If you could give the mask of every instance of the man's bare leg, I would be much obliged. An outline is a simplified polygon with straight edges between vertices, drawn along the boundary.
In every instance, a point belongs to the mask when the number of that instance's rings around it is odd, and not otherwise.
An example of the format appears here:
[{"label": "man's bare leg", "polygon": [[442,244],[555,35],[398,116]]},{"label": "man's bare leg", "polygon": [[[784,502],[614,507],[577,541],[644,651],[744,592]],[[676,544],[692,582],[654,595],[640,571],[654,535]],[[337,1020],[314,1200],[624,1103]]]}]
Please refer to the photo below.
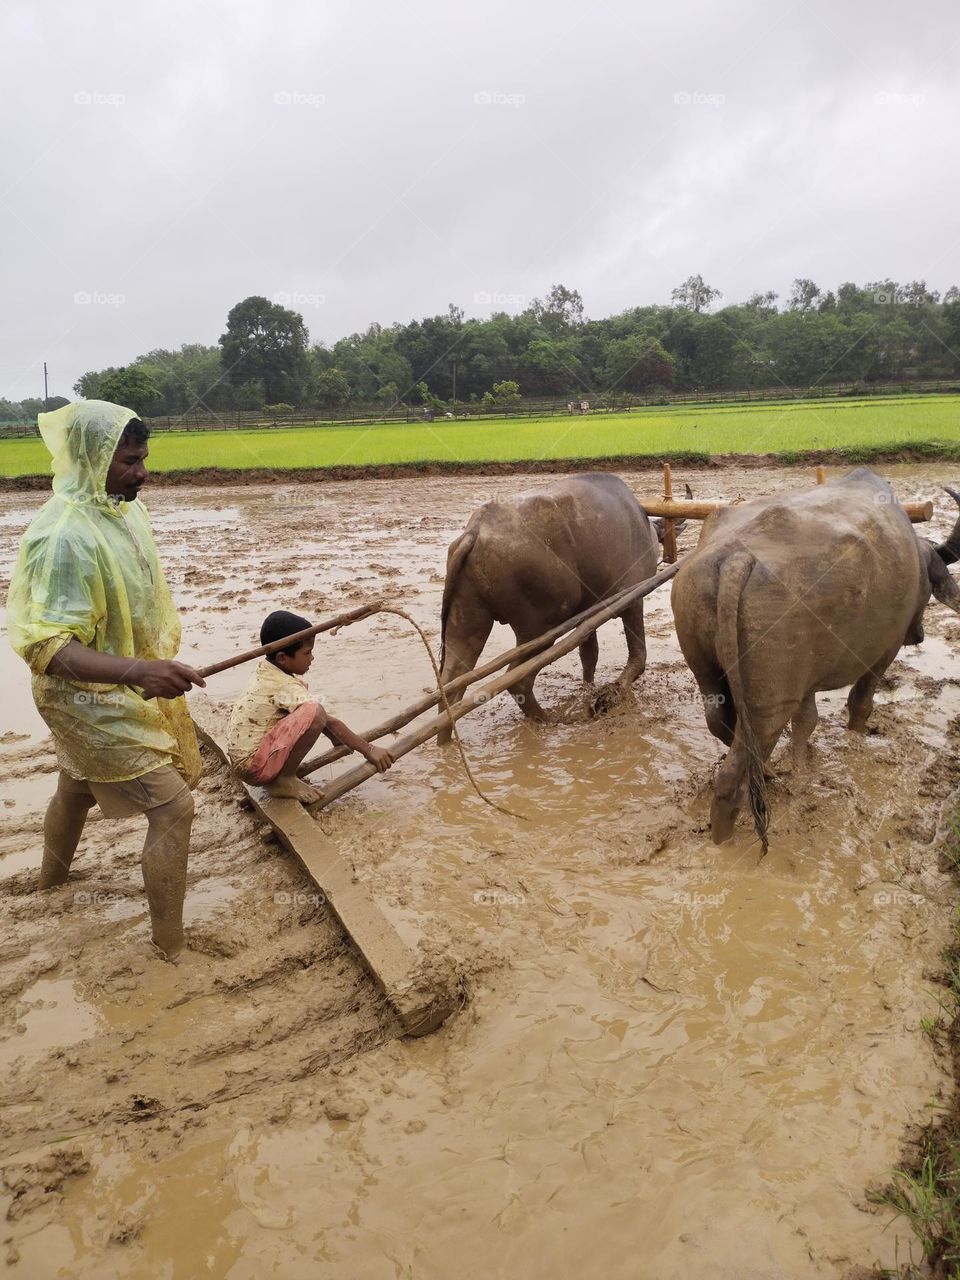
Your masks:
[{"label": "man's bare leg", "polygon": [[177,955],[185,945],[182,924],[190,834],[194,811],[193,795],[185,788],[172,801],[147,811],[148,829],[142,855],[142,872],[150,911],[153,943],[170,959]]},{"label": "man's bare leg", "polygon": [[306,804],[316,803],[321,797],[321,792],[297,777],[297,770],[321,734],[327,722],[326,712],[318,704],[311,726],[296,743],[282,769],[275,779],[265,787],[268,793],[275,796],[296,799]]},{"label": "man's bare leg", "polygon": [[43,891],[66,883],[75,852],[78,846],[89,810],[97,802],[92,794],[70,789],[58,782],[58,787],[48,805],[44,821],[44,848],[38,887]]}]

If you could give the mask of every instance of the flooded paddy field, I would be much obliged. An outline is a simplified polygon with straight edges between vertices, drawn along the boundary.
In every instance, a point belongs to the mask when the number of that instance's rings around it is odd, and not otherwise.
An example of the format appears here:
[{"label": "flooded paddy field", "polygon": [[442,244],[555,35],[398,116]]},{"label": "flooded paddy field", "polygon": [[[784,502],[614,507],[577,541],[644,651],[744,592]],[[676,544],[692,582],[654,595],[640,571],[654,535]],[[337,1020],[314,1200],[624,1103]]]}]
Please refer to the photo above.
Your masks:
[{"label": "flooded paddy field", "polygon": [[[459,723],[477,780],[494,799],[528,816],[522,823],[479,802],[453,750],[427,745],[317,817],[405,939],[464,981],[468,1003],[437,1035],[403,1041],[390,1011],[305,878],[247,806],[241,788],[211,756],[199,788],[185,912],[191,948],[176,966],[153,956],[139,868],[142,821],[90,820],[68,885],[42,896],[35,891],[45,805],[56,780],[49,738],[31,703],[27,668],[4,645],[0,658],[0,1066],[0,1237],[11,1277],[154,1278],[433,1280],[530,1277],[770,1280],[841,1276],[854,1265],[906,1257],[910,1229],[866,1196],[898,1162],[906,1134],[953,1085],[918,1021],[937,1010],[935,983],[955,896],[937,861],[948,801],[960,782],[960,620],[934,602],[923,646],[903,651],[879,691],[870,735],[845,732],[844,691],[823,695],[809,766],[795,774],[783,745],[773,760],[771,852],[763,860],[746,818],[728,846],[709,842],[709,797],[722,746],[707,732],[696,687],[675,642],[667,587],[647,599],[648,666],[632,702],[585,724],[527,725],[506,693]],[[317,620],[377,596],[400,603],[436,638],[447,545],[482,501],[550,483],[540,475],[145,490],[162,560],[183,617],[183,660],[204,664],[254,645],[262,616],[284,606]],[[414,701],[433,681],[423,646],[404,620],[385,615],[318,639],[310,685],[327,707],[360,731]],[[747,497],[813,483],[807,471],[675,471],[700,499]],[[901,499],[937,501],[931,538],[950,528],[956,509],[937,498],[942,466],[884,466]],[[4,596],[20,535],[43,495],[0,493],[0,577]],[[579,696],[579,663],[574,653],[541,674],[537,697],[549,708]],[[243,667],[212,678],[196,698],[221,717],[250,673]],[[621,628],[601,629],[598,682],[614,677],[626,658]],[[622,473],[640,497],[657,492],[654,475]],[[512,632],[496,627],[487,656],[513,646]],[[697,524],[681,534],[681,552],[696,544]]]}]

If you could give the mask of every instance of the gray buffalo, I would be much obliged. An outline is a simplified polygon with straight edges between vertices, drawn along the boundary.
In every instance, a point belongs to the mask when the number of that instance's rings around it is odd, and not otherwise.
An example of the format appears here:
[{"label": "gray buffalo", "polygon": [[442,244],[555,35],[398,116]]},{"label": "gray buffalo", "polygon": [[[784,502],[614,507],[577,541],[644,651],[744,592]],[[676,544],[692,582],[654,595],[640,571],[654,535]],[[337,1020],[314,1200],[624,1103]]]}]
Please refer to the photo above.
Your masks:
[{"label": "gray buffalo", "polygon": [[[523,494],[507,501],[490,501],[473,513],[463,533],[449,545],[441,618],[441,679],[445,683],[474,668],[495,621],[510,625],[519,645],[535,638],[606,597],[654,575],[659,557],[657,536],[645,511],[622,479],[609,473],[570,476],[546,488]],[[629,659],[614,687],[597,698],[601,706],[626,689],[645,671],[646,654],[642,598],[621,613]],[[510,689],[526,717],[541,720],[548,718],[534,696],[532,675]],[[598,657],[598,640],[595,632],[579,648],[584,681],[592,684]],[[438,736],[438,741],[449,741],[449,727]]]},{"label": "gray buffalo", "polygon": [[852,686],[847,700],[849,729],[864,732],[878,683],[903,644],[918,644],[923,638],[922,616],[931,595],[960,613],[960,592],[945,567],[960,555],[960,518],[947,542],[938,547],[917,535],[886,481],[862,467],[838,481],[717,510],[705,520],[700,540],[673,580],[672,603],[680,647],[699,685],[709,730],[730,749],[719,769],[711,811],[712,839],[718,844],[731,837],[746,785],[756,830],[766,852],[769,824],[763,768],[787,723],[791,723],[794,757],[799,760],[818,720],[816,692]]}]

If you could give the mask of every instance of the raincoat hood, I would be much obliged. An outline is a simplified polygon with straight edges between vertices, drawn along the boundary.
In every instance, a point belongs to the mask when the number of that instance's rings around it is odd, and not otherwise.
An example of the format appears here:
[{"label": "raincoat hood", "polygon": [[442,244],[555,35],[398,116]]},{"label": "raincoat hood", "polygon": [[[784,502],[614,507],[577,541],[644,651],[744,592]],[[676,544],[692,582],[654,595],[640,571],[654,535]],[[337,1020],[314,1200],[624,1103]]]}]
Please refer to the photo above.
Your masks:
[{"label": "raincoat hood", "polygon": [[127,422],[139,416],[134,410],[108,402],[96,400],[83,400],[37,416],[40,433],[52,457],[53,491],[60,497],[72,502],[107,502],[105,483],[114,452]]}]

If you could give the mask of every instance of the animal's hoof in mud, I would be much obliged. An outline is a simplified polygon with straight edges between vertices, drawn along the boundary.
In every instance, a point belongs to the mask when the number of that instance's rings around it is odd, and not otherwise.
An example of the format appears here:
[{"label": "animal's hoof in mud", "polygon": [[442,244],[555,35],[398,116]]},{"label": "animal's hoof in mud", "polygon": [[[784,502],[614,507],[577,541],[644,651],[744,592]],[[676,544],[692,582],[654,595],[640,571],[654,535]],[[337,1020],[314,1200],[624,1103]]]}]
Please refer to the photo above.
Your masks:
[{"label": "animal's hoof in mud", "polygon": [[589,711],[591,716],[598,716],[606,714],[621,704],[624,699],[624,691],[618,683],[614,682],[604,686],[598,690],[588,702]]}]

